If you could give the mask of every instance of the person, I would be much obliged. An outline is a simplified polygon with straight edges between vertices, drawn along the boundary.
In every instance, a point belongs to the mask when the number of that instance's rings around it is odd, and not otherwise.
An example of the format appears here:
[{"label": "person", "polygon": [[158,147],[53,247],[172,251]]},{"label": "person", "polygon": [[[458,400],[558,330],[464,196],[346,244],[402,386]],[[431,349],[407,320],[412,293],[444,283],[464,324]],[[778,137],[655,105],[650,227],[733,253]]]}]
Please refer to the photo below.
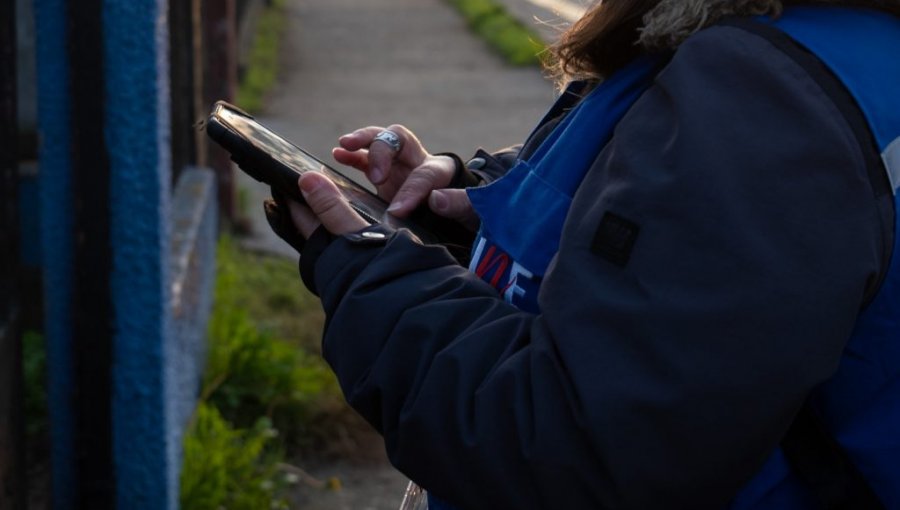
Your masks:
[{"label": "person", "polygon": [[556,64],[570,84],[524,144],[491,154],[480,149],[467,163],[453,154],[432,154],[402,125],[366,127],[340,138],[334,159],[364,172],[400,218],[421,205],[477,230],[468,261],[461,261],[442,246],[422,243],[406,230],[369,224],[353,212],[325,177],[308,173],[298,181],[307,205],[277,200],[265,203],[272,228],[301,250],[300,273],[308,287],[320,296],[327,317],[322,347],[349,403],[382,434],[392,464],[433,494],[432,508],[820,508],[900,508],[900,454],[895,430],[900,421],[900,275],[895,227],[895,195],[900,173],[900,1],[608,0],[593,6],[555,45]]}]

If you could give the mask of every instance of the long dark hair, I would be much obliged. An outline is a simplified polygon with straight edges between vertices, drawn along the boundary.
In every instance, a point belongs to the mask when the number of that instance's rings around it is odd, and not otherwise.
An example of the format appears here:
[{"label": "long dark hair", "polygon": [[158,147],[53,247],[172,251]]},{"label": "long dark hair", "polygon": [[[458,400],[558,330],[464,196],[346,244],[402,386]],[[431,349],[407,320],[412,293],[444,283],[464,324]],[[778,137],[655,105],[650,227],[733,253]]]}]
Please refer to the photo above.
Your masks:
[{"label": "long dark hair", "polygon": [[[599,2],[562,35],[559,41],[551,47],[547,66],[559,83],[574,79],[588,79],[599,80],[625,65],[641,53],[673,47],[678,41],[677,37],[674,41],[655,40],[642,31],[647,14],[664,0],[606,0]],[[779,15],[782,6],[798,4],[825,4],[864,7],[881,10],[900,16],[900,0],[733,0],[718,5],[718,15],[737,14],[741,15],[764,14]],[[692,30],[687,30],[677,35],[687,37]],[[707,23],[715,22],[716,18],[708,18]],[[691,29],[701,28],[691,24]]]},{"label": "long dark hair", "polygon": [[642,48],[637,44],[644,15],[658,4],[660,0],[614,0],[600,2],[589,10],[563,34],[560,39],[551,49],[550,70],[558,80],[578,78],[601,78],[621,67],[642,52]]}]

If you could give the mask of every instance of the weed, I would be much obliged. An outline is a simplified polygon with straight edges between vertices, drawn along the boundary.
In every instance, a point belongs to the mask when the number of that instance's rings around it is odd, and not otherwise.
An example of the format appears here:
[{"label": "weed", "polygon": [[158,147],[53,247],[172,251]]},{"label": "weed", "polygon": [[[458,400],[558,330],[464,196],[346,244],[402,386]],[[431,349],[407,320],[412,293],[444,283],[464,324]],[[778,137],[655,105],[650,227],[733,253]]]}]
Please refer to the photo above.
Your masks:
[{"label": "weed", "polygon": [[216,407],[228,421],[238,426],[248,426],[261,416],[271,420],[279,430],[286,431],[285,442],[292,446],[303,444],[304,425],[315,412],[318,401],[338,394],[335,378],[320,359],[255,327],[243,310],[233,310],[226,314],[218,313],[210,328],[211,341],[204,379],[203,399]]},{"label": "weed", "polygon": [[287,504],[276,495],[286,482],[278,470],[281,454],[270,446],[277,434],[265,418],[258,419],[252,427],[245,429],[236,429],[225,420],[213,405],[201,401],[184,440],[184,461],[181,478],[180,507],[189,510],[214,510],[225,508],[232,510],[247,510],[287,508]]},{"label": "weed", "polygon": [[[184,502],[208,499],[226,508],[245,508],[231,497],[242,491],[259,508],[265,508],[264,500],[279,506],[277,477],[272,470],[287,458],[294,462],[312,451],[321,456],[355,454],[360,442],[355,439],[371,430],[344,402],[334,376],[319,355],[321,334],[324,318],[318,299],[302,287],[295,262],[242,250],[229,236],[222,236],[217,247],[217,269],[213,312],[209,323],[208,351],[199,407],[184,442],[185,460],[182,477],[182,506],[187,509],[219,508],[213,505],[190,506]],[[277,430],[277,437],[264,438],[260,429],[271,435]],[[260,483],[275,489],[260,492]]]},{"label": "weed", "polygon": [[232,239],[226,236],[219,241],[217,260],[217,274],[213,323],[232,315],[245,315],[255,328],[300,348],[311,354],[319,354],[321,335],[324,323],[324,316],[317,298],[307,291],[300,280],[296,261],[254,253],[240,249]]},{"label": "weed", "polygon": [[259,18],[246,70],[238,89],[236,102],[243,109],[252,113],[262,110],[264,97],[274,84],[277,77],[279,48],[280,38],[285,26],[284,5],[284,0],[272,0],[262,13]]}]

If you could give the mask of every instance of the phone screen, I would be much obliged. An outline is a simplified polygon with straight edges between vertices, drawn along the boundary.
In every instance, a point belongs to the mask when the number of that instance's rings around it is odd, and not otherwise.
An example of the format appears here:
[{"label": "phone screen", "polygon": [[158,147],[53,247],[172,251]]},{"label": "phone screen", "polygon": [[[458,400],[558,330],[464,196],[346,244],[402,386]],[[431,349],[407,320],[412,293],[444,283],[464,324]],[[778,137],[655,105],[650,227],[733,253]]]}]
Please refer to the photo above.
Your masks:
[{"label": "phone screen", "polygon": [[360,184],[327,165],[256,121],[220,103],[214,112],[218,119],[239,134],[257,149],[267,154],[282,165],[295,171],[298,175],[310,171],[320,172],[328,176],[342,191],[357,211],[367,215],[371,221],[380,221],[384,215],[387,204]]}]

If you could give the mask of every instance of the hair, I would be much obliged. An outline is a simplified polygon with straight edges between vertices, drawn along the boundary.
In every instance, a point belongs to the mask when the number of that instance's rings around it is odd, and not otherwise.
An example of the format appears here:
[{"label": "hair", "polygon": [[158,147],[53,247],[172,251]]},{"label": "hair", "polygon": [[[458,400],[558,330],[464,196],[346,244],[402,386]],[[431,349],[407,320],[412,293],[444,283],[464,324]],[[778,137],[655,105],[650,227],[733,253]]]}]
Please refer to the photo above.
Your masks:
[{"label": "hair", "polygon": [[660,0],[615,0],[611,1],[601,1],[591,8],[567,30],[562,34],[558,42],[551,47],[548,68],[559,81],[574,79],[600,79],[626,64],[642,52],[637,43],[645,14],[658,4]]},{"label": "hair", "polygon": [[900,16],[900,0],[601,0],[560,36],[560,40],[550,48],[547,67],[560,84],[573,79],[601,80],[641,54],[673,49],[691,34],[727,15],[780,15],[784,5],[801,4],[836,4],[875,8]]}]

